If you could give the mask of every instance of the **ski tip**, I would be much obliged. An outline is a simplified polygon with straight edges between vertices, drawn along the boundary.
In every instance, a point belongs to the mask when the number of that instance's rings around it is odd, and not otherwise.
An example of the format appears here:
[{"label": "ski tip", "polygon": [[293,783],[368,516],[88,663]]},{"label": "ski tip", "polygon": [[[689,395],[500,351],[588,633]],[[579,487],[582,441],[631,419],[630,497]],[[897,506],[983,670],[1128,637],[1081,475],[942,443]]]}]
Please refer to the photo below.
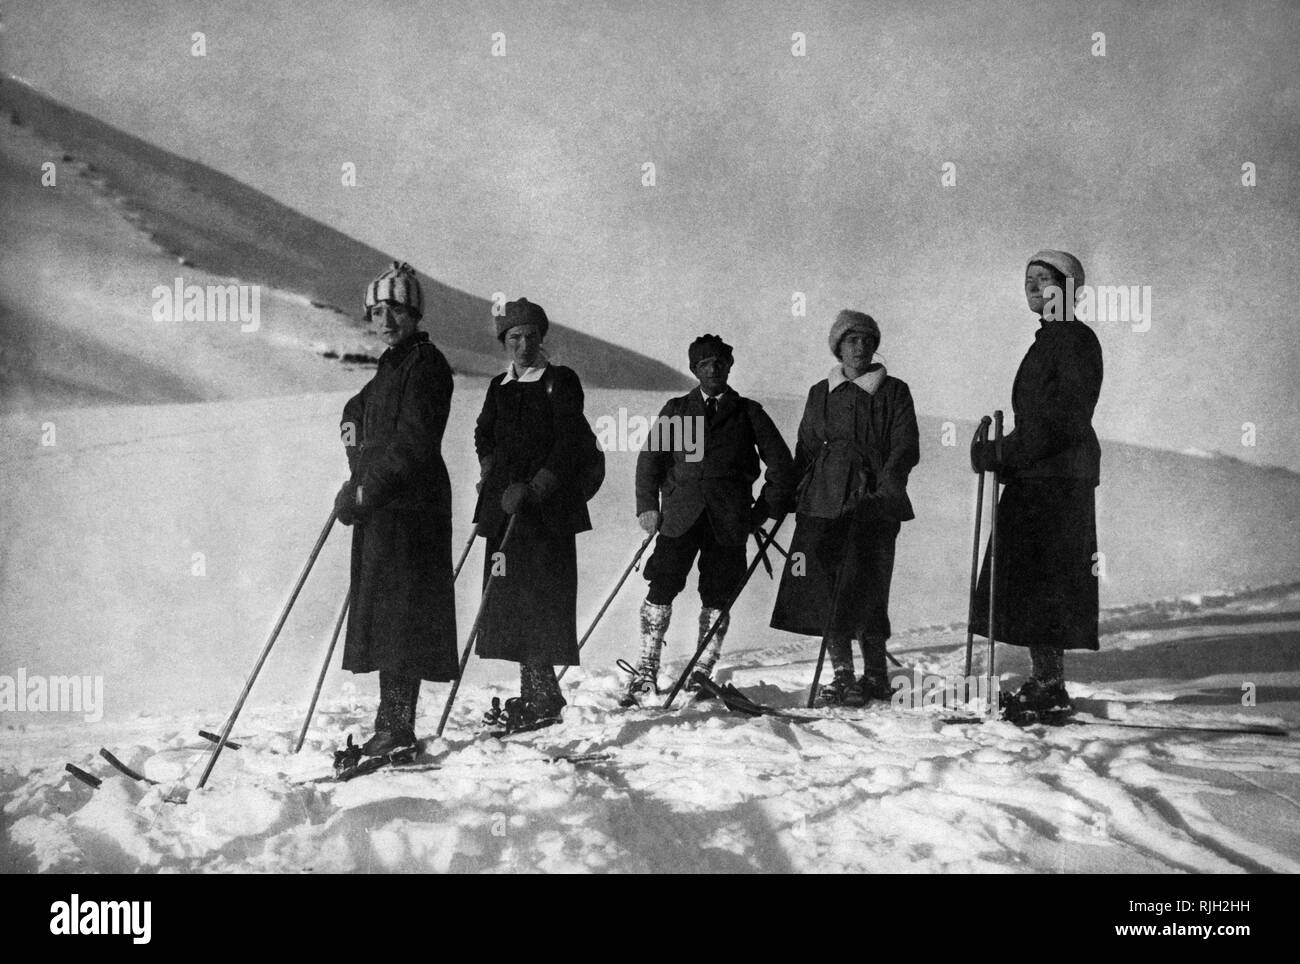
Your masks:
[{"label": "ski tip", "polygon": [[65,770],[77,779],[94,789],[98,789],[103,782],[98,778],[71,763],[65,765]]}]

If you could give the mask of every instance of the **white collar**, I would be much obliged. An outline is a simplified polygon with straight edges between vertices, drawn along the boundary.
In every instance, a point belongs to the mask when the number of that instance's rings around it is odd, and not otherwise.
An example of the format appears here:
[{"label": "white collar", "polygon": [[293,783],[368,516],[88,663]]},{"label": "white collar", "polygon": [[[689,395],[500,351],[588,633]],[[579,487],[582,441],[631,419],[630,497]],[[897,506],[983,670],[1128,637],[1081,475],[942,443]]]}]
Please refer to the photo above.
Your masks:
[{"label": "white collar", "polygon": [[[882,383],[886,375],[886,368],[881,364],[877,363],[860,376],[851,380],[853,384],[870,395],[874,395]],[[843,371],[841,364],[835,364],[828,375],[828,390],[833,391],[841,384],[849,380]]]},{"label": "white collar", "polygon": [[720,401],[733,390],[728,384],[718,395],[710,396],[703,391],[702,386],[697,385],[694,391],[700,395],[703,401],[707,402],[711,398]]},{"label": "white collar", "polygon": [[522,374],[516,374],[515,366],[512,361],[508,366],[502,384],[506,384],[516,380],[522,383],[528,383],[535,382],[541,379],[544,372],[549,363],[549,358],[543,349],[539,349],[534,365],[524,370]]}]

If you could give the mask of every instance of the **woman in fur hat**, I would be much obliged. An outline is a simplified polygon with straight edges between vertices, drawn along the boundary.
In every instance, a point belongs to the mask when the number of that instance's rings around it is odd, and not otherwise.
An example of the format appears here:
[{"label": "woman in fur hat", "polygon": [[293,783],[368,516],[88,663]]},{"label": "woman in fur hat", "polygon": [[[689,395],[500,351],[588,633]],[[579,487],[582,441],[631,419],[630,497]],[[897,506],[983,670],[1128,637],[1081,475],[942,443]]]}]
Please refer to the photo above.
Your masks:
[{"label": "woman in fur hat", "polygon": [[410,265],[396,263],[368,286],[365,301],[367,316],[389,347],[381,356],[374,378],[344,406],[341,431],[352,476],[335,498],[338,519],[353,528],[351,563],[352,594],[342,667],[356,673],[379,672],[380,701],[372,736],[361,749],[365,756],[385,755],[415,742],[414,726],[421,681],[451,681],[457,676],[455,605],[452,572],[450,479],[440,451],[453,391],[451,367],[420,326],[423,305],[420,284]]},{"label": "woman in fur hat", "polygon": [[[497,336],[506,350],[508,369],[491,380],[474,434],[482,476],[474,519],[485,541],[484,586],[495,571],[496,578],[482,618],[477,648],[480,657],[513,661],[520,665],[520,697],[507,701],[502,717],[491,713],[484,722],[511,730],[558,721],[564,704],[553,667],[579,663],[576,622],[577,573],[576,534],[592,528],[578,474],[584,458],[581,447],[590,432],[583,413],[584,393],[576,372],[550,363],[542,346],[549,324],[543,308],[522,298],[508,303],[497,321]],[[518,520],[503,554],[499,548],[511,518]]]},{"label": "woman in fur hat", "polygon": [[[1003,439],[1000,462],[994,441],[972,440],[971,459],[974,471],[997,471],[1005,484],[997,508],[998,535],[996,640],[1029,648],[1033,674],[1012,697],[1006,713],[1013,720],[1070,708],[1064,682],[1064,649],[1098,650],[1098,588],[1094,570],[1096,560],[1095,489],[1099,482],[1100,446],[1090,420],[1099,396],[1103,372],[1102,353],[1096,334],[1070,311],[1045,311],[1051,295],[1060,300],[1071,280],[1075,289],[1084,285],[1084,270],[1079,260],[1067,252],[1044,249],[1030,258],[1024,278],[1028,308],[1038,316],[1039,329],[1017,372],[1012,391],[1014,429]],[[988,636],[988,557],[987,550],[975,600],[974,633]]]},{"label": "woman in fur hat", "polygon": [[[915,517],[906,489],[909,473],[919,460],[919,433],[909,388],[873,359],[880,342],[880,328],[868,314],[844,309],[835,317],[828,344],[837,361],[828,376],[811,387],[799,429],[795,457],[795,477],[801,479],[796,506],[796,526],[770,626],[804,635],[823,636],[832,667],[832,679],[818,691],[818,705],[862,706],[870,699],[890,698],[885,645],[890,633],[888,603],[896,539],[902,523]],[[851,640],[859,639],[865,668],[862,679],[855,676]]]}]

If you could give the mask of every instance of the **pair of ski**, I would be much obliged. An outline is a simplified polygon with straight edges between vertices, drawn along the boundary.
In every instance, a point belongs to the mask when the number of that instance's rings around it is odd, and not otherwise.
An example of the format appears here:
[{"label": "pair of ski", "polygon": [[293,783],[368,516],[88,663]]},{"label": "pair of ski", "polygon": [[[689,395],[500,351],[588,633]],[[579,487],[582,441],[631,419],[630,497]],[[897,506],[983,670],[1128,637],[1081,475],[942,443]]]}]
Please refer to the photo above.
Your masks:
[{"label": "pair of ski", "polygon": [[692,679],[702,691],[717,699],[730,710],[751,717],[767,716],[789,720],[795,722],[816,722],[820,717],[792,713],[756,702],[730,683],[720,684],[702,672],[697,671],[692,674]]},{"label": "pair of ski", "polygon": [[1288,730],[1268,724],[1221,724],[1217,725],[1145,723],[1134,721],[1114,720],[1066,711],[1052,711],[1045,713],[1027,712],[1017,719],[1008,719],[1004,717],[956,716],[945,717],[940,721],[945,725],[977,725],[993,721],[1010,722],[1022,729],[1040,725],[1053,727],[1076,726],[1109,726],[1132,729],[1234,735],[1256,735],[1276,737],[1284,737],[1290,735]]},{"label": "pair of ski", "polygon": [[[399,769],[405,772],[415,772],[442,769],[442,764],[420,764],[414,763],[423,752],[425,743],[419,739],[413,744],[397,748],[388,753],[364,758],[349,734],[346,747],[334,753],[334,778],[328,778],[336,782],[344,782],[385,769]],[[486,728],[481,735],[504,741],[514,736],[534,732],[559,723],[558,718],[545,718],[532,723],[510,729]],[[549,762],[589,763],[610,758],[608,754],[562,754],[549,756]]]},{"label": "pair of ski", "polygon": [[[314,779],[311,783],[328,782],[341,783],[381,771],[388,771],[408,773],[440,770],[445,768],[443,763],[416,763],[423,750],[423,741],[417,741],[415,745],[399,748],[388,754],[371,757],[348,759],[340,766],[340,757],[349,751],[337,751],[334,776]],[[593,753],[548,755],[544,762],[551,763],[567,762],[576,765],[602,762],[611,759],[611,754],[594,752]],[[349,737],[349,747],[353,746]]]},{"label": "pair of ski", "polygon": [[[115,769],[132,780],[149,785],[158,785],[158,781],[149,778],[129,767],[113,754],[105,748],[100,748],[99,755]],[[65,770],[77,779],[94,789],[98,789],[102,784],[103,780],[70,763],[66,763]]]},{"label": "pair of ski", "polygon": [[[99,751],[100,756],[115,769],[132,780],[151,786],[158,785],[159,781],[151,779],[129,767],[113,754],[102,746]],[[64,769],[81,782],[96,790],[102,785],[102,779],[68,762]],[[218,735],[201,729],[198,734],[202,739],[215,744],[222,742]],[[222,745],[233,750],[239,750],[243,745],[227,740]]]},{"label": "pair of ski", "polygon": [[[1009,721],[1022,728],[1038,725],[1059,726],[1113,726],[1135,729],[1237,735],[1288,736],[1289,732],[1282,728],[1266,724],[1205,725],[1151,724],[1132,721],[1117,721],[1063,711],[1042,714],[1026,713],[1019,720]],[[692,677],[701,687],[715,696],[731,710],[747,716],[773,716],[799,722],[813,722],[822,718],[790,713],[755,702],[730,683],[721,685],[699,672]],[[989,718],[974,716],[956,716],[942,718],[943,724],[980,724],[988,722]]]}]

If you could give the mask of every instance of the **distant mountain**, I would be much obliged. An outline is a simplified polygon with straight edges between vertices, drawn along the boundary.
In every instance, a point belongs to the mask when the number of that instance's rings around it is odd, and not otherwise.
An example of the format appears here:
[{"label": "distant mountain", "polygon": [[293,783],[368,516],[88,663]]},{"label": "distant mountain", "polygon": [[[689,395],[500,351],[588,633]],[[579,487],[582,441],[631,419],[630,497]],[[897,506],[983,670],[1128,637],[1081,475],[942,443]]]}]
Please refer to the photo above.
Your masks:
[{"label": "distant mountain", "polygon": [[[347,317],[338,322],[360,331],[361,298],[367,283],[393,258],[301,213],[216,170],[168,152],[55,101],[20,80],[7,76],[0,78],[0,107],[14,122],[53,143],[92,171],[94,183],[112,194],[126,216],[163,249],[188,266],[301,295],[319,307],[333,308]],[[459,373],[492,375],[503,368],[499,348],[492,334],[491,302],[450,287],[420,272],[428,317],[435,339]],[[687,376],[660,362],[567,327],[552,324],[547,343],[560,361],[577,369],[587,386],[673,390],[694,384]]]}]

